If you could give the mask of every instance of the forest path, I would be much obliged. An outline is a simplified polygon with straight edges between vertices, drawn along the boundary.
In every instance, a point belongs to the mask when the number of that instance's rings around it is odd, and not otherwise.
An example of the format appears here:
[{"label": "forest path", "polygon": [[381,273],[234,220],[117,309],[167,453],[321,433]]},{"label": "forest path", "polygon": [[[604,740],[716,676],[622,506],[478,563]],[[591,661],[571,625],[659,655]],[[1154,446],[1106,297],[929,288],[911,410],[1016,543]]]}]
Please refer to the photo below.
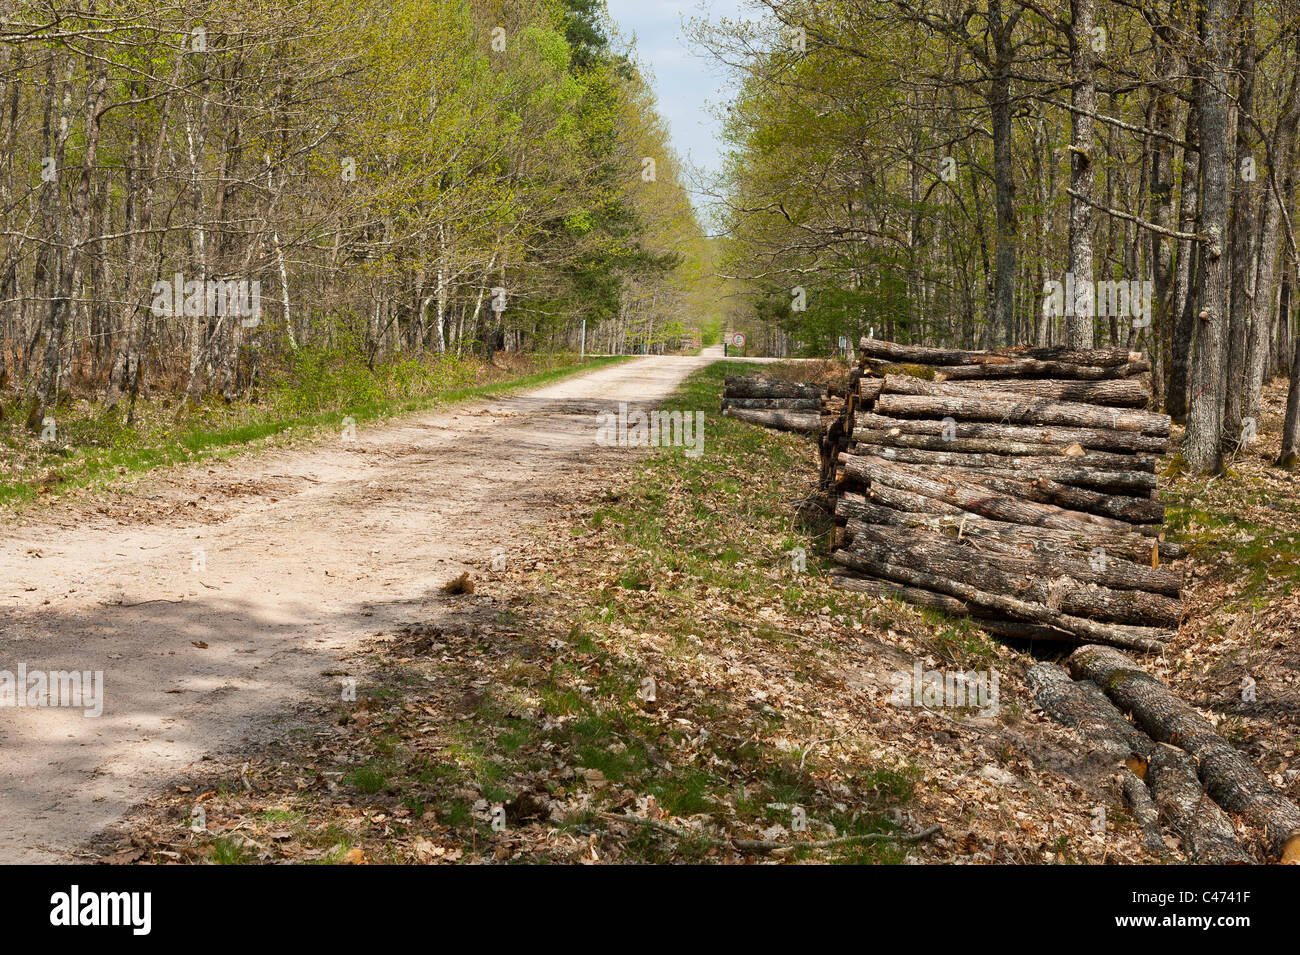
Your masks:
[{"label": "forest path", "polygon": [[716,346],[695,357],[644,357],[566,379],[538,390],[357,428],[355,440],[260,452],[159,472],[110,502],[86,500],[0,525],[0,671],[103,671],[103,713],[90,719],[79,709],[0,706],[0,749],[7,769],[0,781],[0,863],[70,861],[87,841],[203,755],[281,734],[307,699],[339,691],[340,661],[371,635],[435,616],[452,599],[440,589],[450,579],[489,562],[495,547],[509,553],[522,528],[551,516],[578,482],[600,483],[621,464],[621,450],[596,444],[595,413],[625,401],[633,407],[658,403],[691,372],[723,357]]}]

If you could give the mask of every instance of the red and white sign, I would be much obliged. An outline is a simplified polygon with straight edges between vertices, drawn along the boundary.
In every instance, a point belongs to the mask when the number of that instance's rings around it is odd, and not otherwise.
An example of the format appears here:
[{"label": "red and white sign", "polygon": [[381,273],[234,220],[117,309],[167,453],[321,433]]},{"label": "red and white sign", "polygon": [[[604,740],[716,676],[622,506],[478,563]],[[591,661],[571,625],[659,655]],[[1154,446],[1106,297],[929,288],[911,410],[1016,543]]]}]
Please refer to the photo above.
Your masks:
[{"label": "red and white sign", "polygon": [[732,344],[738,347],[744,347],[746,339],[744,333],[735,333],[732,338]]}]

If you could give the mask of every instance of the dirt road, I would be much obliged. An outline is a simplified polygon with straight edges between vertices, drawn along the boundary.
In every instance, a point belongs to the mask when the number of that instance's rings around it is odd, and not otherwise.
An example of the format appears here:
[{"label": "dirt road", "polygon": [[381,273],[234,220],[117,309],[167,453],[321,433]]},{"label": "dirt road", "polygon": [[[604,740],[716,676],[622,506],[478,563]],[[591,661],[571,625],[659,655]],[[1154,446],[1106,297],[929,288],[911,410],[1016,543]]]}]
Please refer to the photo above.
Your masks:
[{"label": "dirt road", "polygon": [[0,671],[103,671],[103,715],[87,718],[81,709],[0,706],[0,740],[6,771],[0,779],[0,863],[69,861],[85,841],[202,755],[283,731],[298,705],[313,695],[339,691],[338,660],[365,637],[436,615],[447,580],[488,562],[497,547],[507,554],[520,527],[539,522],[571,486],[600,480],[625,452],[596,444],[596,412],[622,401],[643,405],[659,401],[690,372],[723,356],[717,347],[696,358],[644,357],[521,395],[357,429],[354,441],[244,455],[224,462],[181,468],[151,478],[113,506],[82,506],[0,526]]}]

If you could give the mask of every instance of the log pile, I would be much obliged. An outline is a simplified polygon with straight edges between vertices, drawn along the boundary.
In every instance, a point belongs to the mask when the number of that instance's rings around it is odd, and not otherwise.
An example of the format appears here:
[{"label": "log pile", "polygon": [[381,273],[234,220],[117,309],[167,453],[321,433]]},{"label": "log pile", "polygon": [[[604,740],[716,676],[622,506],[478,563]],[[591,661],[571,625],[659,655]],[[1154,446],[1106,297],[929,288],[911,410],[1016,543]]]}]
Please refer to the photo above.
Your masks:
[{"label": "log pile", "polygon": [[[1130,657],[1108,646],[1088,645],[1075,650],[1066,661],[1068,670],[1051,663],[1039,663],[1028,671],[1029,686],[1041,708],[1056,721],[1079,730],[1087,744],[1124,765],[1122,771],[1145,781],[1160,823],[1180,840],[1189,861],[1211,864],[1254,862],[1241,845],[1229,814],[1234,814],[1262,833],[1264,852],[1270,859],[1286,863],[1300,863],[1300,809],[1222,736],[1199,712],[1176,697],[1164,683],[1140,669]],[[1127,776],[1122,779],[1131,805],[1144,804],[1142,793],[1130,792]]]},{"label": "log pile", "polygon": [[728,375],[725,379],[721,410],[724,415],[777,430],[815,433],[821,431],[823,407],[829,396],[828,389],[821,385],[792,382],[753,376]]},{"label": "log pile", "polygon": [[1134,376],[1150,369],[1143,356],[1120,349],[1011,349],[977,352],[907,346],[865,338],[848,394],[821,434],[823,485],[832,493],[837,521],[834,584],[846,589],[893,597],[974,619],[990,632],[1028,639],[1099,643],[1156,652],[1178,627],[1182,614],[1180,576],[1163,563],[1181,555],[1181,547],[1162,541],[1163,506],[1157,496],[1156,456],[1167,449],[1170,418],[1146,411],[1147,390]]}]

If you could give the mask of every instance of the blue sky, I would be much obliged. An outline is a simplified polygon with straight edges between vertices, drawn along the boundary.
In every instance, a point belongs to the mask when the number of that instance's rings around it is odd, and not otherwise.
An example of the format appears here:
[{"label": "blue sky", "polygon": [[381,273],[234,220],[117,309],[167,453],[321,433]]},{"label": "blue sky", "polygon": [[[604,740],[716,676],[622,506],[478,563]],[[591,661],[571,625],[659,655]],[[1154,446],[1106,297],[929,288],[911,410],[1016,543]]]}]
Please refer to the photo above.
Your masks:
[{"label": "blue sky", "polygon": [[682,33],[685,20],[703,15],[713,18],[741,15],[744,11],[743,0],[608,0],[609,12],[625,38],[635,37],[638,57],[652,69],[660,113],[670,125],[673,145],[682,157],[710,172],[718,170],[720,159],[719,143],[716,138],[719,124],[708,108],[729,99],[728,90],[721,69],[703,56],[693,52]]}]

